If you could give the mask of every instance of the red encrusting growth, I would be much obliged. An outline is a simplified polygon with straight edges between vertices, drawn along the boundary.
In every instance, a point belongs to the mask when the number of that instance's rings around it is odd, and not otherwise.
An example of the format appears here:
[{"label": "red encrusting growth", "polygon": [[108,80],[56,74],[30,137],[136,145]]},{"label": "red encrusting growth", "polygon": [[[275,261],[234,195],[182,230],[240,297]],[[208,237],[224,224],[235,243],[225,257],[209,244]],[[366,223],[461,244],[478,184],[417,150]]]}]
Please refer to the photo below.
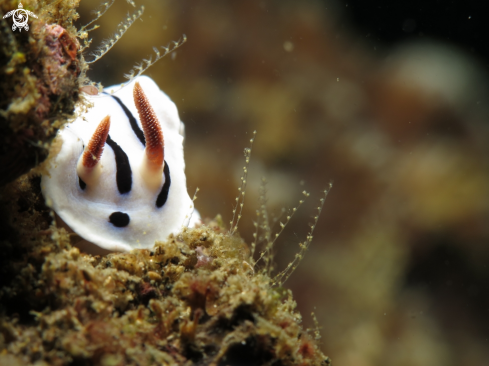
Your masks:
[{"label": "red encrusting growth", "polygon": [[161,126],[151,105],[142,88],[138,82],[136,82],[134,88],[133,94],[136,107],[138,111],[146,141],[146,149],[145,149],[148,160],[152,167],[160,169],[163,165],[164,161],[164,141]]},{"label": "red encrusting growth", "polygon": [[85,168],[93,168],[99,161],[103,151],[103,149],[107,139],[110,127],[110,116],[108,115],[100,122],[90,140],[84,151],[83,156],[83,161],[82,163]]}]

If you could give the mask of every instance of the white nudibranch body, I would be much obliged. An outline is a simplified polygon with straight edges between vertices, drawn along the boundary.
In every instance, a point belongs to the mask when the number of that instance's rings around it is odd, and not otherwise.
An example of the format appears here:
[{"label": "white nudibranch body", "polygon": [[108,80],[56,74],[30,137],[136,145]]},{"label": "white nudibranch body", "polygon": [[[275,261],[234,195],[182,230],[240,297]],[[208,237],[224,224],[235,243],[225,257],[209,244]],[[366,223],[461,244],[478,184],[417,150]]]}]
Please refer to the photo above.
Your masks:
[{"label": "white nudibranch body", "polygon": [[47,203],[71,229],[84,239],[105,249],[117,251],[125,251],[137,248],[152,248],[156,240],[165,240],[169,234],[179,232],[183,226],[193,226],[201,219],[194,209],[193,202],[187,193],[184,158],[183,154],[184,126],[180,120],[176,106],[158,87],[152,79],[142,76],[122,88],[115,86],[105,89],[103,94],[87,97],[94,106],[87,112],[59,131],[56,138],[62,140],[61,150],[52,160],[48,174],[42,176],[41,187]]}]

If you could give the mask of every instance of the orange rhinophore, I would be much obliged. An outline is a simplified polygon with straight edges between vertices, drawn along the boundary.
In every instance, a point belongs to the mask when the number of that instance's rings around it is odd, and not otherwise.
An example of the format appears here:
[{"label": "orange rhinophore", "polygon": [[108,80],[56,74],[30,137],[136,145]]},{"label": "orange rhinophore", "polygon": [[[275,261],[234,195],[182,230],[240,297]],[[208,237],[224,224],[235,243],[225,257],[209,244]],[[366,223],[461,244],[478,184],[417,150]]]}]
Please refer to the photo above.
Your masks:
[{"label": "orange rhinophore", "polygon": [[151,167],[160,170],[164,163],[164,141],[161,126],[152,107],[151,106],[143,90],[138,82],[136,82],[134,88],[134,101],[139,114],[146,142],[146,148],[145,150],[148,161]]},{"label": "orange rhinophore", "polygon": [[110,117],[108,114],[99,124],[96,129],[85,148],[77,163],[77,173],[79,178],[86,184],[90,186],[94,186],[98,180],[102,171],[101,164],[99,164],[108,135],[110,127]]},{"label": "orange rhinophore", "polygon": [[100,160],[108,135],[110,127],[110,117],[108,114],[100,123],[96,129],[94,133],[90,139],[88,144],[84,150],[82,157],[82,163],[85,168],[90,169],[94,167]]},{"label": "orange rhinophore", "polygon": [[160,123],[148,99],[139,83],[136,82],[133,90],[133,94],[135,105],[138,111],[146,143],[145,152],[142,163],[140,168],[140,172],[143,179],[150,188],[157,189],[161,186],[163,177],[164,161],[164,143],[163,134]]}]

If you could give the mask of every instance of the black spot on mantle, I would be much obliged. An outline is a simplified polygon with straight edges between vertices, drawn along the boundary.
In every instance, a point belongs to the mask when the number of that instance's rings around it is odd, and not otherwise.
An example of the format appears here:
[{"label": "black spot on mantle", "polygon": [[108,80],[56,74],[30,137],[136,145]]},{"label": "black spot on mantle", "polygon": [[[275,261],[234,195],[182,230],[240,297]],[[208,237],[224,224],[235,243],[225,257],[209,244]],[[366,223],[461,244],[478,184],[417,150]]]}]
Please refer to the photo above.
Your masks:
[{"label": "black spot on mantle", "polygon": [[116,227],[125,227],[129,224],[130,220],[130,218],[128,214],[121,212],[113,212],[109,217],[109,222],[113,224]]}]

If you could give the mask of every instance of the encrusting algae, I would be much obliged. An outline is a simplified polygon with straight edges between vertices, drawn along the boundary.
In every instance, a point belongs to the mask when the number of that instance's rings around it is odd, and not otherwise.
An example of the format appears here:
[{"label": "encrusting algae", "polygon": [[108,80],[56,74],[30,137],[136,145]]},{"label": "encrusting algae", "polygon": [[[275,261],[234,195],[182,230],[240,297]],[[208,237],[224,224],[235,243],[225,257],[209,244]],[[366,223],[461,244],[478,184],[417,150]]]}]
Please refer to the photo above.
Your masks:
[{"label": "encrusting algae", "polygon": [[[31,24],[32,32],[13,33],[2,19],[1,135],[3,149],[1,153],[2,185],[0,204],[0,365],[327,365],[331,362],[318,348],[318,331],[304,330],[291,292],[278,286],[270,271],[257,269],[248,245],[233,230],[227,231],[219,218],[208,220],[199,228],[185,229],[178,235],[172,235],[165,241],[157,242],[152,250],[134,250],[128,253],[114,253],[103,256],[82,253],[69,242],[73,235],[54,225],[53,214],[45,205],[40,190],[40,179],[33,174],[17,177],[42,161],[56,130],[72,115],[86,67],[72,22],[78,17],[74,10],[79,2],[66,0],[49,5],[44,2],[23,4],[40,17]],[[0,8],[3,13],[18,6],[16,1],[2,1]],[[305,249],[310,242],[309,236],[301,248]],[[269,245],[266,255],[272,255]]]},{"label": "encrusting algae", "polygon": [[12,31],[9,19],[3,19],[4,14],[18,7],[19,2],[3,0],[0,3],[0,59],[1,67],[0,92],[2,97],[0,101],[0,142],[2,147],[0,151],[0,187],[28,171],[47,157],[47,145],[55,135],[57,130],[73,112],[79,97],[79,86],[85,71],[75,28],[72,23],[78,16],[75,9],[79,2],[73,0],[59,1],[49,5],[47,1],[24,1],[24,7],[38,16],[38,19],[29,19],[30,27],[28,31],[23,30]]},{"label": "encrusting algae", "polygon": [[70,237],[66,231],[49,225],[51,217],[40,196],[37,178],[29,180],[24,176],[4,191],[2,213],[3,232],[9,235],[1,241],[0,320],[0,363],[64,365],[68,364],[107,365],[194,364],[211,365],[314,365],[329,364],[329,359],[322,354],[314,340],[315,336],[301,328],[301,315],[295,311],[295,304],[290,291],[271,287],[272,278],[262,272],[255,273],[250,263],[248,246],[238,237],[229,235],[215,219],[196,229],[188,229],[164,242],[157,242],[154,250],[143,250],[99,256],[84,254],[70,244]]}]

